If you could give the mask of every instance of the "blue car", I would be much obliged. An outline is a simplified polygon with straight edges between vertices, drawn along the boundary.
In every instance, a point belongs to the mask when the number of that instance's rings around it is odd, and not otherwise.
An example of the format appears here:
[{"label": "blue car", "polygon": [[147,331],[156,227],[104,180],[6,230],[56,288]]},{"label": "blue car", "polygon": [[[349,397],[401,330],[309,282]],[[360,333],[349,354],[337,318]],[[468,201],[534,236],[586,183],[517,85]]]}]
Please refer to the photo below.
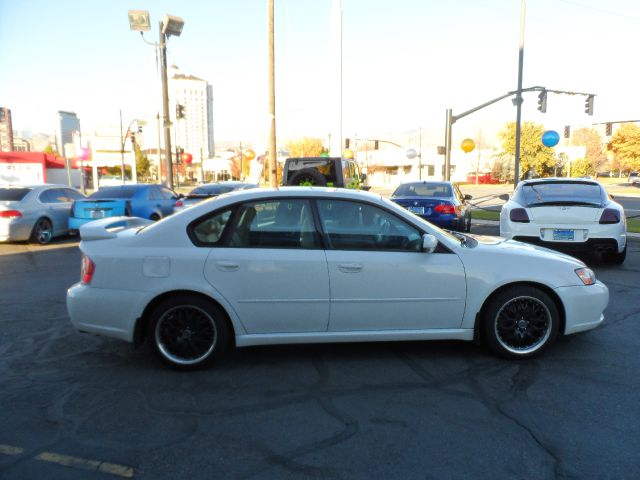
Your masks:
[{"label": "blue car", "polygon": [[471,227],[471,207],[468,201],[473,197],[469,195],[463,195],[457,186],[451,182],[441,181],[424,181],[420,182],[412,182],[401,184],[394,192],[391,197],[392,201],[405,208],[424,219],[440,227],[445,229],[469,232]]},{"label": "blue car", "polygon": [[69,222],[69,229],[78,230],[83,224],[96,219],[115,216],[133,216],[147,219],[156,220],[172,214],[176,201],[181,197],[172,190],[162,185],[136,184],[104,187],[90,195],[87,199],[75,201],[72,207]]}]

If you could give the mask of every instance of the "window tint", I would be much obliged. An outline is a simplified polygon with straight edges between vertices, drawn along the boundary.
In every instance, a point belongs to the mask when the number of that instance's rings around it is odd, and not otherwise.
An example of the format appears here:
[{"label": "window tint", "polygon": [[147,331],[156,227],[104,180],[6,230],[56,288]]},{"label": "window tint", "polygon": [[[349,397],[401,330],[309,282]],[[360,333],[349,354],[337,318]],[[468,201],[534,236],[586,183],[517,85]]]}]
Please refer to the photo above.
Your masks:
[{"label": "window tint", "polygon": [[32,189],[26,188],[0,188],[0,201],[19,201],[23,199]]},{"label": "window tint", "polygon": [[114,186],[112,187],[102,187],[97,191],[90,195],[90,198],[97,199],[129,199],[133,197],[139,190],[139,188],[134,186]]},{"label": "window tint", "polygon": [[66,195],[64,189],[59,189],[49,189],[41,193],[39,198],[41,202],[46,203],[63,203],[70,202]]},{"label": "window tint", "polygon": [[85,196],[81,193],[77,191],[70,189],[65,189],[65,194],[69,200],[80,200],[85,198]]},{"label": "window tint", "polygon": [[591,183],[563,182],[548,182],[523,185],[521,193],[525,205],[555,202],[581,203],[591,203],[600,205],[603,200],[603,194],[599,185]]},{"label": "window tint", "polygon": [[230,234],[228,247],[278,248],[299,248],[312,249],[321,247],[320,239],[315,227],[310,204],[308,200],[296,199],[285,199],[276,201],[254,202],[241,205],[236,212],[234,224]]},{"label": "window tint", "polygon": [[449,198],[453,196],[450,184],[438,182],[417,182],[415,183],[408,183],[400,185],[393,194],[393,196],[419,196],[439,198]]},{"label": "window tint", "polygon": [[192,228],[192,233],[198,242],[212,246],[218,245],[225,227],[228,222],[231,215],[231,210],[226,210],[216,214],[196,224]]},{"label": "window tint", "polygon": [[321,221],[330,248],[345,250],[398,250],[421,251],[421,234],[419,230],[406,223],[391,213],[371,205],[353,202],[337,200],[318,200],[318,207]]}]

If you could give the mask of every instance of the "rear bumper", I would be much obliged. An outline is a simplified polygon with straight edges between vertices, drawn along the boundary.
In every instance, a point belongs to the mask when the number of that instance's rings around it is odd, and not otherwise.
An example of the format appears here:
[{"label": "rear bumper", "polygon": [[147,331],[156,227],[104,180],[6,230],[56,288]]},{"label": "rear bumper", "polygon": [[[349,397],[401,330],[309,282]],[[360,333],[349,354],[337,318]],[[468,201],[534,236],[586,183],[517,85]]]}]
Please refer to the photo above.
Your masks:
[{"label": "rear bumper", "polygon": [[464,230],[464,217],[458,217],[454,215],[441,215],[436,218],[425,216],[419,216],[429,222],[443,229],[460,230]]},{"label": "rear bumper", "polygon": [[25,241],[30,238],[33,225],[31,222],[27,222],[21,219],[19,220],[12,220],[0,219],[0,242]]},{"label": "rear bumper", "polygon": [[551,249],[569,253],[593,253],[618,252],[618,242],[612,238],[593,238],[589,239],[584,242],[552,242],[543,240],[538,237],[528,236],[514,236],[513,240],[519,241],[545,247]]}]

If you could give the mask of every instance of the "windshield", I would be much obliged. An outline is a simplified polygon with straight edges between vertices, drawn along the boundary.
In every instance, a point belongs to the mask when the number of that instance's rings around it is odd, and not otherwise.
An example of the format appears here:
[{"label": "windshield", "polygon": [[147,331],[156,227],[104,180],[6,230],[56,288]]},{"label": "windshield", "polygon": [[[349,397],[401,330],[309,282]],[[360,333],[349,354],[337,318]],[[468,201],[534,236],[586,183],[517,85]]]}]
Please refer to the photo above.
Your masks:
[{"label": "windshield", "polygon": [[90,198],[95,199],[129,199],[133,197],[140,189],[132,186],[117,186],[115,187],[104,187],[90,195],[89,199]]},{"label": "windshield", "polygon": [[430,182],[432,183],[423,182],[421,183],[409,183],[400,185],[393,194],[393,196],[418,196],[440,198],[447,198],[452,196],[452,190],[450,184],[439,182]]},{"label": "windshield", "polygon": [[602,190],[599,185],[591,183],[567,182],[543,182],[541,183],[529,184],[522,186],[522,195],[526,206],[550,204],[555,204],[578,205],[582,204],[593,205],[600,205],[602,202]]},{"label": "windshield", "polygon": [[23,199],[32,189],[26,188],[0,188],[0,201],[19,201]]}]

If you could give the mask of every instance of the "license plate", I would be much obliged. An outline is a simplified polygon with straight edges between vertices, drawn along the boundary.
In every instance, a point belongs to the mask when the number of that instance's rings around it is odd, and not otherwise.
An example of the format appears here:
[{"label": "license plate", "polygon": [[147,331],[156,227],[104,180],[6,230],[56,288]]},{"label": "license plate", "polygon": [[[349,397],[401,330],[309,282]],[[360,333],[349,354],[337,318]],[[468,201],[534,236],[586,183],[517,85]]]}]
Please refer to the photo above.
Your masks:
[{"label": "license plate", "polygon": [[408,209],[411,212],[418,215],[423,215],[424,213],[424,207],[409,206]]},{"label": "license plate", "polygon": [[553,232],[553,240],[556,241],[574,241],[575,239],[575,231],[573,230],[566,230],[554,229]]},{"label": "license plate", "polygon": [[106,213],[102,210],[93,210],[90,212],[90,216],[93,220],[94,219],[104,218],[105,214]]}]

